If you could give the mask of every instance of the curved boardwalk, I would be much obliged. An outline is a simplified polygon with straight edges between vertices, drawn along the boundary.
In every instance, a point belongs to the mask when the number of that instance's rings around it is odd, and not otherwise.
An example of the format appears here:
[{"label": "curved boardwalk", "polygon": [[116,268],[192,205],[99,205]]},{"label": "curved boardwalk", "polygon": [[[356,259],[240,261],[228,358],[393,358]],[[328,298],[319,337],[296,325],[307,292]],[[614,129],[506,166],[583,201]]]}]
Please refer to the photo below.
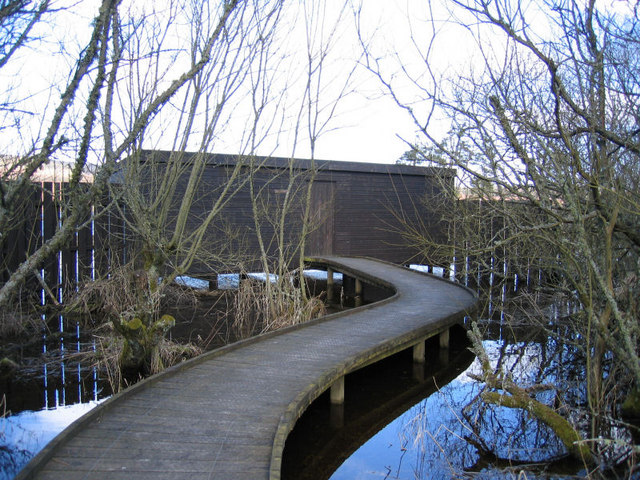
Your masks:
[{"label": "curved boardwalk", "polygon": [[469,290],[449,282],[371,259],[362,258],[322,257],[313,262],[378,285],[392,286],[397,294],[386,300],[225,347],[180,365],[147,380],[110,399],[74,423],[40,453],[16,478],[63,479],[278,479],[285,440],[300,415],[313,400],[347,373],[379,360],[446,330],[475,306],[476,299]]}]

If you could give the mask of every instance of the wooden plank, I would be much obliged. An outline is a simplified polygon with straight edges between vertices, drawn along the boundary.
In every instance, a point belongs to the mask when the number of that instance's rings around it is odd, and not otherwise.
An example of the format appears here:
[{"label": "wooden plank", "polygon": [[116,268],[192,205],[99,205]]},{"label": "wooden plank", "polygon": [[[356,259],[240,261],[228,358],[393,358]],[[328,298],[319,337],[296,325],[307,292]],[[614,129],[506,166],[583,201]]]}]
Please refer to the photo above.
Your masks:
[{"label": "wooden plank", "polygon": [[[42,225],[43,226],[39,246],[43,244],[53,237],[58,228],[59,216],[59,206],[56,198],[58,186],[56,183],[49,182],[43,184],[42,209],[42,214],[43,218]],[[56,296],[59,285],[59,261],[58,252],[56,251],[45,261],[42,267],[44,271],[44,280],[52,293]],[[45,298],[45,303],[50,303],[54,301],[47,295]]]}]

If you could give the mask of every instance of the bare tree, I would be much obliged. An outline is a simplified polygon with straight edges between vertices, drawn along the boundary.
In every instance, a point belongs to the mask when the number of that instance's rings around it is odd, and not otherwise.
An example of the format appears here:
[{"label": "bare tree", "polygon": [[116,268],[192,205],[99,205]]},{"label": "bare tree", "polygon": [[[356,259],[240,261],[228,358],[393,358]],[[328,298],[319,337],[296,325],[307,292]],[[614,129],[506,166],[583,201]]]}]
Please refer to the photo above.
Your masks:
[{"label": "bare tree", "polygon": [[[121,12],[122,2],[104,1],[88,27],[89,39],[72,62],[73,68],[62,86],[54,77],[48,87],[50,92],[61,91],[60,100],[52,109],[25,113],[37,116],[42,125],[43,134],[30,140],[29,144],[13,144],[14,152],[7,156],[12,159],[3,170],[0,209],[0,231],[2,235],[8,230],[12,211],[19,202],[36,171],[59,154],[73,159],[72,173],[67,189],[67,199],[60,223],[54,235],[23,262],[0,289],[0,304],[6,305],[25,278],[49,256],[69,239],[95,199],[102,195],[118,161],[131,152],[173,99],[179,98],[214,59],[215,48],[227,34],[226,28],[240,15],[245,2],[225,2],[210,12],[211,27],[193,39],[194,43],[189,62],[176,62],[175,51],[181,48],[179,44],[168,48],[161,43],[156,51],[144,52],[152,57],[125,56],[136,37],[123,26]],[[2,24],[22,29],[23,33],[10,36],[1,68],[8,69],[12,61],[25,62],[16,52],[26,48],[26,35],[35,28],[32,24],[63,21],[58,16],[68,12],[50,9],[50,2],[43,2],[37,7],[27,8],[32,2],[18,2],[21,8],[11,9],[13,3],[7,5],[8,12]],[[114,119],[114,104],[122,102],[120,87],[126,80],[129,69],[141,64],[152,66],[154,56],[163,60],[154,66],[164,74],[151,79],[141,92],[144,96],[137,105],[127,104],[136,108],[125,124]],[[90,159],[99,166],[89,189],[80,187],[81,176]],[[129,18],[126,25],[141,29],[151,15],[138,11],[138,17]],[[25,126],[16,119],[9,134],[20,139],[19,130]],[[19,100],[11,110],[14,115],[20,110]],[[140,34],[152,36],[158,32],[148,31]],[[66,51],[73,51],[73,45],[65,46]],[[171,4],[167,10],[180,7]]]},{"label": "bare tree", "polygon": [[[297,28],[298,34],[305,43],[296,56],[296,63],[305,66],[299,73],[300,79],[290,86],[300,93],[295,95],[289,109],[294,112],[293,119],[290,162],[287,169],[279,175],[273,175],[265,182],[255,182],[265,174],[258,169],[252,169],[250,184],[254,222],[260,253],[261,266],[267,277],[265,291],[270,315],[273,319],[289,317],[294,323],[317,313],[317,299],[308,299],[304,276],[306,240],[316,227],[323,222],[324,218],[312,218],[312,194],[317,168],[315,153],[317,143],[322,135],[330,130],[331,124],[340,105],[351,92],[353,76],[358,64],[354,61],[338,70],[335,63],[339,45],[344,39],[348,8],[348,2],[338,2],[338,8],[334,9],[325,4],[301,4]],[[292,289],[292,276],[288,274],[297,262],[299,290]],[[300,153],[309,158],[308,167],[300,168],[295,159]],[[280,182],[279,192],[275,197],[268,195],[270,182]],[[274,322],[279,325],[287,324],[285,320]],[[271,286],[271,279],[275,280],[275,286]]]},{"label": "bare tree", "polygon": [[[589,374],[586,380],[591,427],[586,436],[593,439],[615,435],[600,420],[604,414],[614,415],[620,392],[636,392],[640,384],[640,353],[638,349],[638,292],[640,196],[637,183],[640,165],[640,119],[638,115],[638,49],[640,36],[636,10],[605,10],[595,2],[554,1],[526,2],[463,0],[450,2],[449,23],[458,26],[461,38],[467,34],[474,42],[475,61],[470,72],[442,75],[434,68],[439,36],[443,31],[436,12],[424,27],[433,33],[422,45],[416,35],[412,44],[422,60],[422,69],[399,66],[395,72],[369,49],[366,62],[399,106],[411,116],[425,143],[437,149],[441,164],[457,167],[462,183],[474,187],[474,195],[491,207],[493,217],[502,223],[500,235],[493,236],[491,248],[500,247],[538,261],[558,292],[581,303],[573,334],[581,338]],[[436,118],[446,118],[453,138],[465,143],[472,156],[455,147],[459,142],[443,141]],[[596,453],[601,442],[590,443]],[[407,86],[415,95],[407,100]]]},{"label": "bare tree", "polygon": [[[122,183],[115,186],[115,195],[123,206],[121,216],[136,243],[140,258],[134,259],[141,292],[134,306],[113,319],[114,327],[125,338],[127,347],[123,352],[121,364],[131,370],[153,371],[159,339],[173,325],[173,319],[161,313],[161,301],[165,290],[178,276],[187,273],[195,262],[212,271],[231,260],[239,264],[238,253],[228,251],[229,236],[212,230],[226,204],[248,181],[246,171],[257,167],[246,160],[271,129],[262,126],[267,105],[250,113],[244,136],[249,149],[246,156],[240,154],[224,181],[212,183],[205,169],[213,167],[210,153],[229,125],[239,129],[237,111],[252,88],[255,75],[268,86],[273,80],[269,73],[278,71],[268,61],[276,62],[271,51],[277,31],[281,26],[281,1],[260,3],[241,2],[223,25],[219,21],[217,12],[208,3],[188,2],[169,14],[190,19],[190,43],[185,47],[183,62],[196,62],[204,40],[212,37],[212,32],[220,32],[211,43],[209,62],[187,81],[185,90],[176,97],[178,103],[167,108],[168,114],[155,125],[152,121],[138,139],[139,146],[172,138],[171,152],[147,152],[136,148],[122,165]],[[129,21],[129,55],[146,61],[133,63],[128,82],[119,93],[127,99],[122,116],[132,123],[135,119],[135,112],[143,107],[154,90],[163,80],[164,52],[170,49],[175,40],[160,20],[148,34],[149,22],[142,25]],[[156,129],[160,129],[164,138],[158,139]]]},{"label": "bare tree", "polygon": [[[135,283],[140,292],[133,305],[112,318],[115,328],[127,340],[122,362],[133,369],[149,370],[160,335],[171,325],[172,319],[161,313],[161,301],[165,289],[179,275],[186,274],[195,262],[214,273],[224,263],[242,264],[244,259],[238,252],[229,251],[229,236],[219,228],[224,222],[223,208],[239,191],[249,188],[262,267],[268,279],[275,272],[276,284],[266,283],[265,288],[270,314],[269,325],[280,324],[277,305],[284,305],[284,311],[305,309],[305,289],[300,289],[303,298],[287,303],[295,295],[287,272],[294,254],[303,255],[306,219],[294,223],[303,227],[299,238],[288,230],[292,217],[308,211],[299,204],[305,200],[294,192],[302,185],[309,190],[314,177],[302,179],[291,160],[286,191],[283,202],[273,202],[268,188],[277,178],[267,178],[265,185],[257,185],[256,178],[271,174],[264,164],[268,157],[256,155],[289,128],[293,156],[300,140],[299,131],[309,131],[312,157],[315,142],[332,117],[336,104],[345,96],[355,64],[348,71],[336,94],[321,104],[320,91],[342,74],[325,80],[322,74],[330,47],[336,47],[338,39],[336,33],[345,17],[345,5],[334,19],[329,32],[323,20],[325,12],[306,13],[306,4],[284,10],[281,1],[265,2],[242,2],[227,20],[223,30],[212,45],[209,62],[185,83],[185,88],[141,132],[118,172],[119,182],[112,183],[114,195],[122,205],[121,217],[139,247]],[[140,24],[131,19],[124,23],[119,36],[129,39],[122,51],[126,81],[116,85],[124,125],[131,125],[165,76],[165,53],[173,47],[172,25],[189,18],[190,42],[172,61],[194,62],[202,45],[202,38],[208,38],[218,19],[206,4],[193,1],[171,7],[164,13],[171,21],[153,17]],[[220,139],[230,135],[238,137],[238,155],[224,182],[212,184],[206,170],[213,167],[210,152],[219,147]],[[302,30],[309,45],[307,51],[291,51],[285,44]],[[141,150],[144,145],[166,145],[171,138],[170,152],[152,152]],[[299,70],[300,57],[309,62],[308,69],[301,74]]]},{"label": "bare tree", "polygon": [[[202,176],[213,140],[221,135],[239,102],[233,99],[247,93],[246,79],[262,69],[254,59],[265,54],[279,22],[282,2],[231,1],[213,4],[186,0],[167,3],[160,7],[104,1],[95,19],[88,24],[89,38],[76,59],[72,55],[74,45],[61,45],[74,67],[64,85],[52,74],[49,92],[63,91],[60,101],[52,110],[37,113],[46,133],[21,146],[14,143],[15,154],[8,155],[2,172],[0,220],[1,240],[12,227],[11,220],[38,169],[60,155],[74,159],[65,201],[55,233],[23,262],[0,288],[0,304],[7,305],[23,281],[73,236],[90,212],[90,208],[110,187],[119,204],[126,204],[125,222],[141,246],[143,277],[135,280],[137,304],[112,317],[114,328],[126,339],[122,362],[141,370],[149,370],[157,343],[172,323],[172,319],[159,313],[158,304],[163,287],[190,267],[205,241],[207,228],[242,182],[238,178],[241,162],[214,194],[209,191],[206,213],[196,226],[189,222],[191,209],[203,192]],[[29,8],[29,1],[3,8],[3,22],[18,32],[9,37],[2,68],[10,68],[10,60],[24,63],[28,57],[14,53],[27,48],[27,35],[40,22],[40,33],[48,26],[66,22],[69,11],[53,10],[47,2]],[[161,143],[174,151],[160,169],[152,157],[141,155],[141,147]],[[81,177],[89,162],[95,165],[93,184],[81,185]],[[9,125],[17,139],[26,120]],[[185,156],[186,149],[196,150],[196,155]],[[20,110],[17,106],[11,112],[15,117]],[[114,178],[125,182],[114,186]],[[27,111],[24,118],[37,115]]]}]

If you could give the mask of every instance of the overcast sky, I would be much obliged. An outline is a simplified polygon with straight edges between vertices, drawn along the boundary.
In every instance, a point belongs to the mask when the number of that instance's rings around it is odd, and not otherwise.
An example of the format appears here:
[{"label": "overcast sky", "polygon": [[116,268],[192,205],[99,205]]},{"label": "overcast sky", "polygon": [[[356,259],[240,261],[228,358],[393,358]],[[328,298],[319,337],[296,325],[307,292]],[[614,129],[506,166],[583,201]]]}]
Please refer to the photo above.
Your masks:
[{"label": "overcast sky", "polygon": [[[353,0],[353,4],[360,3],[360,37],[368,44],[372,57],[379,60],[384,70],[386,80],[393,78],[393,84],[401,95],[401,100],[416,110],[426,112],[427,105],[419,102],[420,92],[412,85],[402,81],[404,69],[425,85],[430,81],[426,73],[424,55],[436,32],[435,42],[429,53],[429,63],[437,75],[454,75],[459,71],[466,71],[473,63],[474,42],[469,30],[454,23],[446,2],[432,2],[428,0]],[[323,135],[318,143],[315,157],[323,159],[393,163],[410,148],[407,142],[421,141],[416,127],[407,113],[397,105],[377,78],[364,68],[360,68],[353,80],[355,91],[340,103],[336,115],[330,124],[334,129]],[[347,25],[342,46],[344,56],[332,68],[348,69],[351,61],[363,62],[361,44],[356,37],[354,15],[350,14],[345,20]],[[429,128],[439,136],[444,136],[448,129],[448,123],[434,119]],[[342,0],[325,0],[338,5]]]},{"label": "overcast sky", "polygon": [[[381,85],[365,68],[358,68],[350,81],[349,94],[339,102],[334,115],[317,142],[315,157],[321,159],[393,163],[409,148],[406,141],[414,142],[416,129],[406,114],[385,94]],[[92,0],[58,0],[57,6],[67,4],[72,6],[55,17],[57,23],[44,23],[36,33],[44,39],[22,51],[13,64],[6,67],[0,72],[0,81],[26,99],[24,107],[34,112],[52,111],[76,59],[76,50],[86,43],[85,37],[99,2]],[[371,53],[377,58],[385,58],[400,53],[401,63],[385,63],[389,75],[403,66],[422,68],[411,39],[421,46],[427,42],[431,32],[429,2],[424,0],[365,0],[361,7],[361,38],[370,45]],[[349,8],[342,19],[339,39],[333,47],[332,54],[325,68],[324,79],[327,95],[322,101],[329,104],[333,101],[332,93],[343,87],[345,77],[363,53],[356,33],[354,11]],[[21,139],[10,138],[6,130],[0,145],[3,151],[8,152],[21,143],[26,146],[42,135],[47,124],[36,114],[26,123],[28,116],[17,132]],[[463,38],[459,37],[435,54],[433,59],[445,68],[452,63],[460,64]],[[277,142],[278,146],[267,145],[257,153],[289,156],[293,150],[290,138],[282,137]],[[233,134],[237,129],[230,129],[214,146],[216,151],[235,154],[238,150],[237,141]],[[322,0],[329,17],[344,4],[344,0]],[[295,156],[310,157],[309,147],[302,142],[295,150]],[[159,135],[151,148],[170,148]],[[290,48],[304,48],[302,40],[289,41]],[[438,23],[446,19],[446,14],[439,6]],[[157,4],[153,2],[147,4],[133,2],[133,6],[150,5],[154,8]],[[56,81],[59,88],[48,89]],[[350,0],[356,5],[359,0]]]},{"label": "overcast sky", "polygon": [[[422,117],[428,106],[417,101],[419,94],[411,85],[402,83],[402,68],[426,85],[431,80],[425,75],[425,60],[418,51],[424,53],[435,31],[438,37],[429,54],[429,64],[438,75],[454,75],[473,66],[475,47],[471,34],[475,27],[455,25],[448,10],[449,2],[422,0],[360,0],[360,38],[368,44],[372,58],[381,61],[387,79],[393,78],[397,93]],[[317,143],[315,157],[321,159],[394,163],[409,147],[407,142],[419,141],[416,127],[406,113],[394,103],[377,79],[364,68],[358,68],[350,81],[349,94],[338,103],[335,113]],[[60,95],[56,90],[45,91],[55,71],[64,85],[75,58],[72,51],[67,57],[58,53],[67,45],[84,45],[82,25],[89,25],[99,2],[92,0],[78,2],[67,0],[74,5],[66,16],[67,26],[49,25],[49,40],[31,51],[25,50],[30,59],[13,72],[5,68],[0,73],[0,82],[22,88],[30,84],[34,112],[42,109],[42,105],[55,105]],[[349,8],[342,19],[338,40],[334,43],[332,53],[326,65],[323,77],[325,96],[322,101],[330,105],[334,94],[342,88],[346,74],[358,61],[363,62],[361,45],[356,33],[354,12]],[[310,148],[302,142],[293,150],[291,136],[282,135],[271,144],[265,143],[257,153],[287,156],[310,157]],[[231,128],[224,132],[214,145],[215,151],[222,153],[237,153],[239,140],[233,135],[243,128]],[[47,123],[33,122],[18,129],[25,144],[42,134],[37,132]],[[339,11],[345,0],[323,0],[322,3],[286,3],[298,8],[302,5],[324,5],[331,24],[331,13]],[[437,136],[445,136],[448,124],[435,118],[428,127]],[[5,133],[0,145],[6,153],[18,143]],[[285,48],[304,49],[303,37],[295,39],[295,32]],[[157,135],[155,144],[144,145],[148,148],[170,148],[161,135]],[[608,3],[621,4],[621,0],[601,0]],[[146,3],[138,1],[132,5],[153,5],[157,3]],[[350,0],[356,9],[358,0]]]},{"label": "overcast sky", "polygon": [[[322,159],[388,163],[394,163],[409,147],[407,142],[414,142],[417,137],[417,128],[404,110],[398,107],[375,76],[363,67],[357,70],[352,82],[354,90],[349,96],[341,100],[328,132],[321,136],[317,146],[316,157]],[[360,14],[360,34],[363,41],[368,43],[372,55],[376,58],[390,60],[384,62],[387,74],[392,75],[399,73],[401,63],[418,71],[424,69],[423,61],[417,53],[416,46],[425,47],[431,36],[432,29],[431,16],[435,14],[436,24],[442,26],[448,21],[448,12],[440,5],[433,11],[426,0],[370,0],[362,2]],[[341,57],[330,67],[347,71],[352,62],[364,63],[360,43],[356,35],[356,22],[352,12],[343,19],[346,24],[340,47]],[[459,65],[469,61],[463,44],[469,41],[462,35],[440,33],[442,44],[446,45],[445,49],[433,54],[439,70],[444,72],[453,63]],[[339,4],[342,0],[326,0],[330,3]],[[446,133],[446,126],[440,126],[441,132]],[[403,93],[409,93],[409,87],[403,89]]]}]

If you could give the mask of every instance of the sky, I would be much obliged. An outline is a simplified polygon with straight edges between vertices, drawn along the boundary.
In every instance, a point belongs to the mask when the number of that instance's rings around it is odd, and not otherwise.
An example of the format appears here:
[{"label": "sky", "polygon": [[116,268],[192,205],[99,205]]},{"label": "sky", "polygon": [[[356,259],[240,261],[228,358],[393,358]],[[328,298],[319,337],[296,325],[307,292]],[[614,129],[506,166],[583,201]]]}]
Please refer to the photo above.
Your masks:
[{"label": "sky", "polygon": [[390,100],[386,98],[381,98],[374,100],[363,98],[360,105],[342,118],[335,119],[336,129],[326,134],[319,142],[316,155],[319,159],[383,163],[394,163],[406,151],[410,149],[405,140],[411,141],[416,137],[414,124],[409,117]]},{"label": "sky", "polygon": [[[447,77],[454,78],[484,69],[484,60],[479,53],[479,38],[485,54],[494,55],[489,61],[503,62],[504,38],[458,9],[454,10],[451,2],[424,0],[362,0],[362,30],[375,58],[382,59],[381,64],[385,72],[385,80],[392,82],[403,103],[412,107],[420,119],[425,119],[430,105],[420,100],[422,94],[414,83],[405,81],[406,72],[421,86],[429,88],[431,81],[426,73],[425,60],[433,70],[441,86],[445,86]],[[410,147],[407,142],[424,143],[421,135],[407,113],[396,105],[379,82],[366,72],[359,71],[365,94],[356,95],[343,118],[337,117],[334,124],[345,126],[328,134],[321,140],[317,157],[329,159],[393,163]],[[532,0],[520,0],[530,28],[542,37],[551,35],[552,27],[547,23],[545,3]],[[597,0],[597,5],[604,10],[616,12],[623,15],[633,15],[633,2],[629,0]],[[449,129],[448,121],[435,115],[426,127],[435,138],[445,138]],[[428,59],[424,57],[430,44]]]},{"label": "sky", "polygon": [[[425,67],[425,60],[438,76],[455,76],[474,67],[478,60],[476,45],[472,37],[479,27],[471,24],[461,27],[448,9],[451,3],[422,0],[349,0],[339,28],[331,37],[327,36],[344,0],[323,0],[323,2],[288,2],[302,10],[305,5],[323,5],[325,18],[325,30],[317,29],[332,45],[323,73],[322,82],[324,107],[329,107],[355,65],[360,65],[349,79],[347,95],[339,101],[323,134],[319,136],[314,154],[317,159],[393,163],[410,147],[409,142],[422,142],[417,128],[405,110],[398,107],[378,79],[361,64],[366,63],[360,42],[366,43],[372,60],[378,61],[384,72],[384,79],[392,82],[401,101],[412,108],[420,119],[426,118],[429,105],[420,100],[420,92],[416,85],[406,81],[405,73],[409,75],[421,86],[431,86]],[[68,3],[72,8],[60,23],[43,27],[45,40],[24,52],[24,56],[14,69],[3,68],[0,72],[0,84],[9,85],[26,94],[28,107],[39,114],[44,104],[51,112],[61,92],[45,88],[54,75],[63,83],[73,66],[74,46],[83,43],[81,25],[89,25],[99,2],[95,0],[58,0],[57,5]],[[273,137],[258,149],[258,154],[307,158],[311,155],[309,145],[301,141],[293,148],[293,131],[290,125],[277,138]],[[48,124],[37,115],[15,130],[18,138],[8,135],[6,129],[0,139],[0,151],[7,153],[18,144],[28,145],[32,138],[41,137]],[[220,134],[212,148],[220,153],[238,153],[241,149],[243,125],[235,123]],[[286,68],[304,67],[304,35],[299,26],[289,32],[286,44],[292,51],[283,53],[300,63]],[[444,138],[448,129],[447,121],[435,116],[426,127],[436,137]],[[152,142],[145,144],[146,148],[172,148],[165,131],[160,129]],[[130,0],[136,8],[153,10],[161,4],[149,0],[145,2]],[[292,92],[286,115],[292,117],[297,108]],[[170,125],[176,115],[174,111],[168,113],[163,125]],[[424,55],[435,32],[436,36],[428,57]],[[614,5],[626,4],[621,0],[601,0]],[[359,38],[356,32],[356,17],[359,21]],[[82,118],[79,114],[77,119],[70,119],[77,125]],[[236,114],[247,105],[236,107]],[[300,74],[292,70],[288,77]],[[300,82],[289,78],[281,81]],[[354,13],[359,8],[359,17]]]},{"label": "sky", "polygon": [[[453,67],[460,67],[469,62],[470,38],[457,30],[453,25],[448,25],[444,32],[441,28],[450,18],[443,2],[432,2],[417,0],[363,1],[361,13],[361,35],[368,44],[372,57],[380,60],[388,81],[393,76],[395,85],[402,95],[400,99],[418,109],[428,107],[417,102],[418,94],[413,86],[402,82],[402,68],[406,68],[418,79],[424,72],[424,60],[419,54],[424,54],[434,28],[441,29],[438,34],[438,47],[431,53],[430,64],[439,72],[445,73]],[[399,107],[379,80],[369,71],[363,68],[358,71],[358,79],[363,87],[348,102],[344,112],[335,119],[336,130],[327,134],[320,142],[317,157],[341,160],[393,163],[410,148],[409,144],[420,140],[418,128],[405,110]],[[442,135],[446,134],[447,124],[430,125]],[[359,63],[366,64],[366,59],[360,58]],[[436,23],[429,22],[432,17]]]},{"label": "sky", "polygon": [[[344,17],[345,28],[334,59],[330,63],[330,68],[337,71],[335,82],[341,84],[340,72],[348,72],[354,62],[360,64],[351,80],[354,91],[340,101],[335,115],[330,124],[330,130],[321,136],[317,144],[316,157],[323,159],[386,163],[395,163],[410,147],[409,143],[419,140],[418,128],[408,114],[396,104],[378,78],[365,68],[366,60],[362,55],[362,46],[356,34],[356,16],[353,10],[359,8],[359,25],[361,41],[366,43],[373,58],[380,60],[386,74],[394,77],[394,85],[405,94],[401,99],[416,106],[415,88],[401,81],[403,67],[418,77],[424,73],[424,61],[417,49],[425,50],[434,28],[438,29],[438,43],[441,47],[432,52],[430,60],[436,70],[443,73],[468,64],[471,38],[449,24],[450,15],[443,2],[430,2],[422,0],[374,0],[351,6],[351,11]],[[448,131],[446,123],[430,126],[443,135]],[[325,0],[336,8],[342,0]]]},{"label": "sky", "polygon": [[[356,69],[349,82],[349,94],[338,103],[335,114],[318,140],[314,156],[319,159],[393,163],[409,148],[406,141],[415,141],[416,129],[409,117],[386,95],[378,81],[364,67]],[[95,0],[58,0],[57,5],[69,4],[72,8],[59,17],[58,24],[43,25],[37,33],[44,39],[23,52],[13,68],[5,67],[0,72],[0,82],[10,86],[26,100],[26,108],[38,113],[27,121],[26,116],[16,134],[18,139],[5,134],[0,142],[0,150],[7,152],[20,143],[26,146],[45,133],[47,123],[38,115],[46,110],[51,113],[59,98],[61,89],[48,90],[53,77],[63,86],[73,66],[77,45],[84,44],[82,25],[89,25],[99,2]],[[362,21],[361,33],[363,40],[369,43],[372,54],[383,56],[392,55],[397,51],[408,53],[413,49],[408,44],[408,17],[417,31],[424,30],[418,25],[426,16],[426,2],[421,0],[364,1],[360,13]],[[362,53],[355,29],[354,13],[351,5],[345,11],[339,28],[323,73],[323,94],[328,92],[326,103],[331,103],[333,94],[343,86],[344,78],[362,58]],[[214,149],[221,153],[237,153],[239,140],[233,135],[241,128],[231,128],[217,140]],[[289,156],[293,150],[291,136],[279,138],[278,144],[267,145],[257,153],[267,155]],[[326,29],[330,29],[339,6],[344,4],[344,0],[324,0]],[[295,157],[310,158],[310,149],[303,141],[295,150]],[[157,143],[146,145],[152,148],[170,148],[171,144],[161,135],[156,135]],[[288,43],[294,49],[304,48],[304,38],[295,38]],[[157,3],[135,3],[155,10]],[[83,117],[79,114],[73,121],[77,126]]]}]

